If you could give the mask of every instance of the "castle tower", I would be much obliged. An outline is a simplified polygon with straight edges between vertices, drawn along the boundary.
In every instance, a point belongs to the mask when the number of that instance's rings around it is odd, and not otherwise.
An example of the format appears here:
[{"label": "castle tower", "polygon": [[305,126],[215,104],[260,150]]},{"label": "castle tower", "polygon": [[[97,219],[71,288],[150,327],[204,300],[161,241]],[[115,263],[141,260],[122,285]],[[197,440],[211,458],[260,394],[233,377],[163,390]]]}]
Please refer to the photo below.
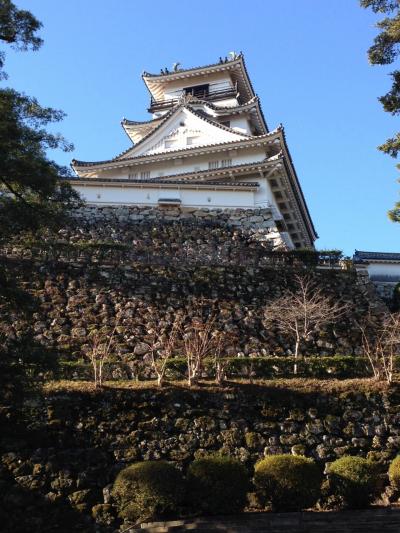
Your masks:
[{"label": "castle tower", "polygon": [[259,100],[251,84],[242,54],[231,54],[229,58],[221,59],[218,63],[202,67],[183,69],[176,63],[171,71],[166,69],[157,74],[143,73],[143,80],[151,96],[149,111],[153,117],[144,122],[123,119],[122,125],[132,144],[127,150],[112,159],[96,162],[72,161],[72,166],[78,177],[69,181],[89,204],[100,206],[108,205],[147,206],[161,209],[166,206],[174,206],[183,211],[194,208],[213,210],[270,210],[272,219],[288,248],[312,247],[317,236],[290,155],[282,126],[269,132]]}]

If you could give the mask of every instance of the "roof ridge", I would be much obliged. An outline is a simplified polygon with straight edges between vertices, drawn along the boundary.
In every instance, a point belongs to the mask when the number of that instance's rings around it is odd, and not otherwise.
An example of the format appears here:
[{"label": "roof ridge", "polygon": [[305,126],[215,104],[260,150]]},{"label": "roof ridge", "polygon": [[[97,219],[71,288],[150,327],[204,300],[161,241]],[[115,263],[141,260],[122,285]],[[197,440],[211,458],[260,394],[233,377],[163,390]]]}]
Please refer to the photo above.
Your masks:
[{"label": "roof ridge", "polygon": [[167,76],[176,75],[180,73],[210,68],[215,67],[222,65],[234,64],[244,58],[243,52],[238,53],[233,59],[228,59],[222,60],[222,56],[218,62],[205,65],[201,65],[199,66],[176,70],[171,71],[161,72],[158,74],[153,74],[143,70],[142,78],[150,77],[155,78],[162,78]]},{"label": "roof ridge", "polygon": [[186,108],[195,115],[199,118],[211,124],[231,133],[232,133],[246,137],[253,137],[236,131],[223,125],[208,119],[195,111],[186,101],[182,101],[177,104],[167,113],[163,116],[161,121],[156,126],[156,127],[149,132],[141,139],[135,144],[113,158],[111,161],[115,161],[119,160],[130,151],[134,149],[141,144],[146,140],[151,137],[154,133],[160,129],[175,112],[182,108]]},{"label": "roof ridge", "polygon": [[246,182],[218,181],[194,180],[188,181],[182,178],[168,180],[160,178],[149,179],[141,180],[137,179],[111,178],[70,178],[60,178],[70,181],[78,182],[79,181],[101,182],[120,183],[141,183],[149,184],[153,183],[160,184],[181,184],[204,185],[222,185],[235,186],[239,185],[253,187],[259,187],[259,182]]},{"label": "roof ridge", "polygon": [[[164,119],[169,112],[179,105],[185,103],[188,108],[190,107],[192,112],[201,118],[210,122],[217,127],[222,127],[235,134],[246,135],[220,123],[214,120],[214,117],[204,117],[203,115],[196,112],[198,110],[191,108],[197,104],[206,106],[215,111],[228,111],[236,112],[246,108],[247,107],[258,105],[260,109],[261,117],[264,121],[266,133],[268,133],[268,128],[265,122],[262,111],[260,107],[260,98],[256,95],[245,103],[237,106],[217,106],[205,100],[194,97],[189,98],[185,97],[184,102],[179,102],[168,111],[165,115],[146,121],[135,121],[124,118],[121,120],[121,124],[131,141],[133,141],[127,130],[126,126],[145,126],[154,124],[154,128],[145,135],[149,135],[155,130],[157,125]],[[132,146],[117,156],[118,157],[125,155],[128,151],[132,149]],[[144,137],[134,145],[135,146],[144,139]]]},{"label": "roof ridge", "polygon": [[149,124],[160,120],[164,117],[160,116],[162,117],[158,117],[144,121],[135,121],[127,119],[124,116],[122,120],[121,119],[121,124],[124,125],[134,125]]},{"label": "roof ridge", "polygon": [[[252,105],[260,102],[258,95],[256,95],[243,104],[240,104],[236,106],[217,106],[211,102],[200,98],[192,97],[186,99],[186,104],[191,105],[202,104],[216,111],[231,111],[239,110]],[[164,115],[145,121],[137,121],[128,119],[124,117],[121,121],[121,126],[128,125],[144,125],[149,124],[160,121],[166,116]],[[181,102],[177,102],[168,112],[174,108],[181,104]]]},{"label": "roof ridge", "polygon": [[184,107],[188,108],[191,112],[201,119],[228,132],[240,135],[247,137],[252,137],[252,135],[245,134],[237,131],[232,128],[229,127],[214,121],[210,118],[206,117],[199,113],[194,109],[192,107],[190,104],[184,104]]},{"label": "roof ridge", "polygon": [[365,258],[373,258],[373,256],[380,256],[382,257],[395,256],[400,258],[400,252],[383,252],[369,251],[365,251],[355,250],[354,256],[365,256]]},{"label": "roof ridge", "polygon": [[[233,129],[216,122],[211,118],[209,119],[198,113],[197,111],[191,107],[197,103],[206,105],[212,109],[217,110],[233,110],[242,108],[251,105],[260,99],[256,96],[244,104],[237,106],[215,106],[209,103],[205,100],[194,98],[186,99],[185,102],[179,102],[169,110],[169,112],[173,110],[173,108],[180,106],[189,108],[195,114],[204,120],[208,120],[217,126],[222,127],[231,131],[238,134],[245,135]],[[150,124],[155,122],[162,121],[166,115],[145,121],[136,121],[130,120],[123,118],[121,122],[122,126],[129,125],[142,125]]]},{"label": "roof ridge", "polygon": [[197,101],[206,105],[212,109],[216,111],[224,110],[223,111],[236,110],[251,106],[252,105],[258,105],[259,110],[263,124],[267,133],[268,133],[269,129],[262,108],[260,97],[255,93],[254,96],[244,103],[236,106],[217,106],[211,102],[201,99],[196,99]]},{"label": "roof ridge", "polygon": [[129,152],[147,139],[164,124],[169,117],[183,104],[179,103],[172,108],[171,108],[169,112],[168,112],[163,116],[161,117],[162,119],[159,124],[155,125],[157,126],[149,132],[141,139],[135,144],[122,152],[110,160],[108,161],[117,161]]},{"label": "roof ridge", "polygon": [[[197,174],[202,175],[207,173],[211,173],[229,171],[246,167],[254,167],[270,162],[275,162],[283,159],[283,155],[277,157],[273,156],[273,158],[266,158],[260,161],[248,163],[242,163],[237,165],[233,165],[225,167],[221,167],[217,169],[213,169],[213,172],[210,172],[210,169],[206,169],[193,172],[194,171],[190,171],[178,174],[174,174],[173,176],[178,175],[184,175]],[[87,167],[93,166],[99,164],[111,163],[116,161],[110,160],[95,162],[87,162],[76,160],[75,159],[71,161],[74,163],[80,163]],[[128,161],[135,158],[125,160]],[[270,134],[262,136],[265,137]],[[229,144],[228,142],[223,144]],[[237,142],[236,140],[232,142]]]},{"label": "roof ridge", "polygon": [[217,106],[210,101],[195,97],[191,96],[188,100],[189,103],[201,103],[215,110],[233,110],[238,109],[249,106],[250,105],[259,101],[259,97],[256,95],[246,102],[242,104],[239,104],[235,106]]},{"label": "roof ridge", "polygon": [[[271,136],[276,134],[280,130],[276,129],[275,130],[262,135],[250,137],[246,139],[241,139],[233,141],[229,141],[221,143],[216,143],[209,145],[205,145],[202,147],[199,146],[198,148],[212,148],[216,146],[224,146],[240,142],[257,141]],[[114,163],[120,161],[131,161],[143,157],[148,157],[147,155],[145,156],[138,156],[119,160],[115,158],[107,160],[91,162],[87,162],[74,159],[72,160],[71,164],[81,163],[85,166],[92,166],[104,164],[109,163]],[[193,147],[189,148],[181,148],[177,150],[172,150],[167,153],[169,154],[175,154],[192,149]],[[133,148],[132,147],[125,151],[126,152]],[[152,154],[155,155],[160,155],[158,154]]]}]

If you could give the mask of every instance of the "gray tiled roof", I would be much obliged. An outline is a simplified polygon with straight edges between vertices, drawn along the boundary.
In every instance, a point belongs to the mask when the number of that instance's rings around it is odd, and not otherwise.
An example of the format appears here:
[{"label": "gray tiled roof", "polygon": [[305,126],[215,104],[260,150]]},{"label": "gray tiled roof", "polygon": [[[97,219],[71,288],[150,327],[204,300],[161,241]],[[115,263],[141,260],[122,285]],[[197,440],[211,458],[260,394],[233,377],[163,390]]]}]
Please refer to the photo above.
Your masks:
[{"label": "gray tiled roof", "polygon": [[196,180],[190,181],[183,179],[177,179],[171,180],[159,178],[147,179],[142,179],[110,178],[88,178],[69,177],[60,179],[66,179],[71,182],[79,183],[79,181],[98,183],[100,182],[105,183],[120,183],[157,184],[180,185],[194,185],[209,186],[211,187],[216,186],[243,187],[259,187],[259,182],[248,182],[216,181]]},{"label": "gray tiled roof", "polygon": [[199,66],[186,68],[181,68],[174,70],[169,71],[168,69],[159,73],[150,73],[146,71],[143,72],[142,75],[143,78],[149,77],[156,78],[161,78],[167,76],[175,75],[181,73],[193,71],[206,69],[232,63],[237,62],[238,59],[243,59],[243,54],[244,53],[240,52],[235,59],[222,58],[217,62],[206,65]]},{"label": "gray tiled roof", "polygon": [[353,256],[353,261],[357,263],[373,261],[375,260],[382,261],[400,261],[400,253],[382,252],[374,252],[360,251],[356,250]]}]

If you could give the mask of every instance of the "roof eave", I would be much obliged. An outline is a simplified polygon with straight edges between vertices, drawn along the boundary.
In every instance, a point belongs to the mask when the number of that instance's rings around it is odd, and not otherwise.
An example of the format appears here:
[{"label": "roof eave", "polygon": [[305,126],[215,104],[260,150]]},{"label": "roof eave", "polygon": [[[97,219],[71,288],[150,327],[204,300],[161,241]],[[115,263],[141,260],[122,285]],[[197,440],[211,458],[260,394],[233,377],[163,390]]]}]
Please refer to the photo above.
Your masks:
[{"label": "roof eave", "polygon": [[313,242],[318,239],[318,235],[315,229],[301,186],[293,162],[286,140],[284,129],[282,126],[280,130],[282,141],[283,146],[287,154],[287,160],[288,160],[286,164],[290,166],[288,170],[289,175],[293,176],[293,182],[294,188],[298,194],[300,200],[299,205],[303,214],[303,218],[306,223],[307,228],[311,242]]},{"label": "roof eave", "polygon": [[64,180],[73,185],[87,187],[99,186],[104,187],[114,187],[116,186],[124,188],[155,188],[170,189],[171,187],[179,189],[196,189],[219,190],[235,190],[256,191],[260,186],[256,183],[236,183],[229,184],[207,181],[203,183],[194,182],[160,181],[155,180],[150,181],[117,180],[118,179],[111,180],[90,178],[86,179],[80,178],[78,179],[70,179]]},{"label": "roof eave", "polygon": [[267,144],[279,138],[279,130],[275,130],[264,135],[240,139],[239,140],[200,146],[196,148],[189,148],[166,152],[156,154],[137,156],[130,158],[115,159],[97,162],[86,162],[73,159],[71,164],[74,169],[84,169],[101,170],[106,168],[113,168],[121,166],[130,166],[136,162],[139,164],[149,159],[151,164],[154,160],[161,161],[175,159],[188,156],[199,155],[217,151],[225,151],[231,149],[242,148],[241,143],[245,145],[244,148],[262,144]]},{"label": "roof eave", "polygon": [[145,72],[142,74],[142,78],[150,94],[154,96],[154,85],[177,80],[177,79],[188,78],[220,71],[230,71],[235,70],[237,66],[241,67],[243,78],[248,94],[251,98],[255,96],[255,92],[251,83],[245,63],[243,54],[241,52],[236,59],[227,62],[217,63],[205,66],[179,70],[171,73],[155,75]]},{"label": "roof eave", "polygon": [[248,138],[252,136],[236,131],[219,123],[214,121],[210,118],[205,117],[197,112],[188,103],[182,102],[173,107],[167,114],[163,116],[162,120],[151,130],[140,139],[136,143],[134,147],[131,147],[124,151],[112,160],[116,160],[125,159],[129,151],[138,149],[136,148],[146,141],[151,138],[151,136],[165,124],[167,123],[169,119],[182,109],[186,109],[198,118],[218,128],[244,138]]},{"label": "roof eave", "polygon": [[[274,166],[277,168],[283,164],[283,158],[281,155],[280,157],[259,162],[241,164],[233,166],[210,170],[208,169],[200,171],[188,172],[166,176],[162,179],[153,178],[150,182],[160,181],[173,182],[177,180],[186,181],[204,181],[230,179],[245,176],[255,171],[259,172],[260,170]],[[116,178],[80,177],[78,179],[93,181],[98,180],[117,179],[123,182],[127,181],[126,178]],[[76,180],[71,181],[76,182]]]},{"label": "roof eave", "polygon": [[204,72],[206,73],[223,70],[231,70],[235,66],[241,62],[242,57],[240,54],[236,59],[224,62],[220,62],[203,66],[196,67],[185,69],[181,69],[173,72],[169,72],[165,74],[152,74],[147,72],[143,72],[142,77],[145,83],[150,80],[157,82],[168,81],[173,81],[180,78],[185,77],[190,77],[198,75]]}]

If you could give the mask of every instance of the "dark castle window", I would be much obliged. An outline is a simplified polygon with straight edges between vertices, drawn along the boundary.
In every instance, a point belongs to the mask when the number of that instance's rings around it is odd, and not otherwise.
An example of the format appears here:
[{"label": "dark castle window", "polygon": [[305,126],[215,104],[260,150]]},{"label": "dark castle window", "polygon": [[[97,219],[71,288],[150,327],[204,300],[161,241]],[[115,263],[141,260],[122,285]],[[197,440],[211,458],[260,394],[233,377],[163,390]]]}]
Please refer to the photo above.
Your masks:
[{"label": "dark castle window", "polygon": [[205,85],[201,85],[184,88],[184,90],[185,94],[194,96],[198,98],[203,98],[208,96],[209,94],[209,84],[203,84]]}]

